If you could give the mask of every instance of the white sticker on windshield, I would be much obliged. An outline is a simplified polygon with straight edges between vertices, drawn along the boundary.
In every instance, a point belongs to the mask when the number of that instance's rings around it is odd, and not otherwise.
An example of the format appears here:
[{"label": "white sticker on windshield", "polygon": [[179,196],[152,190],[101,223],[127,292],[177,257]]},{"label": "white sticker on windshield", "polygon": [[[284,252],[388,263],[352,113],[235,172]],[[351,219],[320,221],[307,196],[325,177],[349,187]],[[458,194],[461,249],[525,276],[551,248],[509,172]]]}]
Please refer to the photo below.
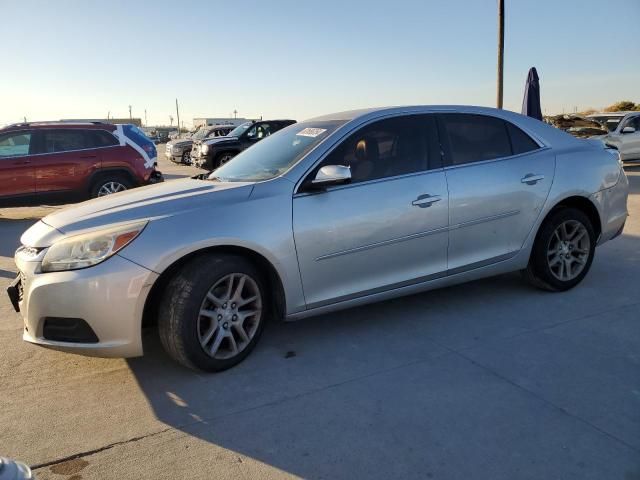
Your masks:
[{"label": "white sticker on windshield", "polygon": [[304,128],[304,129],[297,133],[296,135],[301,136],[312,137],[316,137],[320,135],[326,131],[326,129],[316,128]]}]

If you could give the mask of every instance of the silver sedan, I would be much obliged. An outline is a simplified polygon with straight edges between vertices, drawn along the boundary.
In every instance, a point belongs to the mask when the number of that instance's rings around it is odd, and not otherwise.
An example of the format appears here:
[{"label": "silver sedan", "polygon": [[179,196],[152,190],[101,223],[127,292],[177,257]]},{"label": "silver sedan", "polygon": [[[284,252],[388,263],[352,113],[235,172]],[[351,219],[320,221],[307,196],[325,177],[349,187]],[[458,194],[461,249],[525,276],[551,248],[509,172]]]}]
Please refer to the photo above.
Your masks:
[{"label": "silver sedan", "polygon": [[560,292],[578,285],[589,271],[597,246],[621,234],[627,215],[628,184],[617,151],[573,137],[542,122],[506,111],[475,107],[435,107],[422,106],[374,109],[333,114],[295,124],[258,143],[206,177],[173,181],[92,200],[51,214],[25,232],[15,258],[20,274],[8,292],[24,319],[24,340],[47,347],[98,356],[134,356],[142,354],[141,326],[156,324],[164,347],[172,357],[188,367],[212,371],[227,369],[244,359],[256,344],[268,317],[292,320],[517,270],[536,287]]}]

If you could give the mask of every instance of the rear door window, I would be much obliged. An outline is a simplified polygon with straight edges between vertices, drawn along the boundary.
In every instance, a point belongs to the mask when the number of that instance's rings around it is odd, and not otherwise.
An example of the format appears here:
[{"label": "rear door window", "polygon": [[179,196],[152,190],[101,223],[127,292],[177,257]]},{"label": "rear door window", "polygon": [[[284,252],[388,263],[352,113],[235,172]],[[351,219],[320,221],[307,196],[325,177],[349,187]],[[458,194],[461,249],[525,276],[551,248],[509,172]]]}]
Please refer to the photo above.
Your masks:
[{"label": "rear door window", "polygon": [[13,132],[0,135],[0,158],[7,157],[25,156],[29,154],[30,150],[31,138],[32,137],[31,132],[25,131],[20,131],[16,132]]},{"label": "rear door window", "polygon": [[453,165],[458,165],[494,159],[512,155],[511,146],[504,120],[484,115],[468,114],[444,114],[440,116],[443,138],[448,146],[450,161]]},{"label": "rear door window", "polygon": [[44,153],[56,153],[91,148],[91,142],[86,131],[78,129],[70,129],[68,130],[57,129],[53,130],[46,130],[42,131],[42,145]]}]

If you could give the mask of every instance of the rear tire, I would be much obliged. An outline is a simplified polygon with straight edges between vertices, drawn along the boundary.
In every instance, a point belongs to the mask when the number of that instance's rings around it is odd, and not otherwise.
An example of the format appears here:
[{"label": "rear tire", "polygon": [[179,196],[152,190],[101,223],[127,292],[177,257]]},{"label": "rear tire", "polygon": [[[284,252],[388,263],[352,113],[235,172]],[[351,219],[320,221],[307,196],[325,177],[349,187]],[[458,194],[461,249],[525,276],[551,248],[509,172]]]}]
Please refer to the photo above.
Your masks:
[{"label": "rear tire", "polygon": [[98,179],[94,181],[90,193],[91,198],[95,198],[127,190],[133,187],[133,183],[131,181],[126,175],[117,173],[105,173],[107,174],[100,175]]},{"label": "rear tire", "polygon": [[596,236],[591,222],[587,215],[575,208],[562,208],[553,213],[542,225],[539,230],[532,250],[528,266],[523,272],[524,277],[529,283],[538,288],[556,292],[569,290],[581,282],[589,271],[594,257],[596,241]]},{"label": "rear tire", "polygon": [[159,306],[158,328],[162,345],[171,357],[186,367],[211,372],[226,370],[241,362],[254,348],[262,332],[268,310],[266,291],[261,274],[252,263],[240,256],[225,254],[198,256],[181,268],[169,282]]}]

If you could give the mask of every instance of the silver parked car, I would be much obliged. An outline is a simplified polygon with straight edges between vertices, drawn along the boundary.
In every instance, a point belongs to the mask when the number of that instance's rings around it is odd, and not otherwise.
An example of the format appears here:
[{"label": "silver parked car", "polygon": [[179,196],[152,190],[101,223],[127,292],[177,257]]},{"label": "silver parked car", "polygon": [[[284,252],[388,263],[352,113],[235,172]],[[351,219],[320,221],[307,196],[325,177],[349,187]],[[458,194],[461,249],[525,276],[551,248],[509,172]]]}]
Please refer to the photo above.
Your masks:
[{"label": "silver parked car", "polygon": [[616,150],[575,138],[544,123],[512,112],[478,107],[417,107],[373,109],[333,114],[289,126],[243,152],[204,179],[184,179],[132,190],[83,203],[51,214],[25,232],[15,258],[20,273],[8,293],[24,318],[24,339],[35,344],[83,354],[105,356],[134,356],[143,354],[141,327],[157,323],[162,343],[171,356],[186,366],[211,371],[226,369],[240,362],[255,345],[269,316],[291,320],[521,269],[534,286],[559,292],[576,286],[587,274],[597,246],[621,234],[626,220],[628,184]]}]

